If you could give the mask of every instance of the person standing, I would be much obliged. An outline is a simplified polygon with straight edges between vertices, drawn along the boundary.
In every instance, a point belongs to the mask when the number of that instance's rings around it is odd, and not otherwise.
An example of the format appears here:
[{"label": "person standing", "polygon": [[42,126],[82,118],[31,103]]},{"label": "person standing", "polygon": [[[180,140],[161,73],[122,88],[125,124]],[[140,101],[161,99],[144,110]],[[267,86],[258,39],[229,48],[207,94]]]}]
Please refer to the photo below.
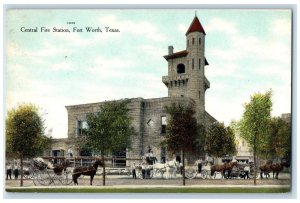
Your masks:
[{"label": "person standing", "polygon": [[7,181],[9,176],[11,180],[12,171],[12,167],[10,163],[7,163],[6,168],[6,179]]},{"label": "person standing", "polygon": [[132,168],[132,173],[133,179],[136,179],[136,166],[134,162]]},{"label": "person standing", "polygon": [[244,180],[247,176],[247,179],[249,179],[250,168],[249,165],[247,165],[244,167],[244,171],[245,173]]},{"label": "person standing", "polygon": [[19,170],[17,164],[14,168],[13,172],[15,179],[18,179],[19,174]]}]

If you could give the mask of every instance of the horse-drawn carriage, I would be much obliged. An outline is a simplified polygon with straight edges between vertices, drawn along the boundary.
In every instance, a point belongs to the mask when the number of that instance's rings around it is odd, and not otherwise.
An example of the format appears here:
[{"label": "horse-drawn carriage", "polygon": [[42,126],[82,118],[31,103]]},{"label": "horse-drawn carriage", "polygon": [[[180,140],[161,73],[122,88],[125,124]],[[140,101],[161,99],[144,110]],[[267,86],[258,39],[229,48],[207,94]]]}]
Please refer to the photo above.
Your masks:
[{"label": "horse-drawn carriage", "polygon": [[32,166],[28,171],[28,178],[29,176],[33,179],[33,183],[36,185],[49,185],[53,183],[55,185],[61,184],[64,185],[68,185],[72,183],[72,174],[71,170],[68,169],[69,164],[68,160],[62,162],[61,164],[54,166],[49,162],[48,164],[41,158],[37,158],[33,160],[33,162]]},{"label": "horse-drawn carriage", "polygon": [[200,178],[205,179],[209,177],[212,178],[216,178],[218,173],[219,174],[220,174],[222,179],[223,178],[227,179],[240,178],[250,178],[252,173],[250,171],[250,167],[248,172],[245,169],[246,165],[240,164],[238,162],[234,161],[226,162],[223,164],[217,164],[213,165],[209,162],[207,161],[203,162],[199,162],[199,160],[197,160],[193,166],[187,166],[185,170],[185,174],[186,178],[191,179],[192,179],[196,178],[199,174]]},{"label": "horse-drawn carriage", "polygon": [[199,175],[202,179],[206,179],[206,178],[211,176],[211,163],[206,161],[207,162],[199,162],[199,160],[197,160],[193,166],[187,166],[185,169],[185,174],[186,178],[190,179],[194,179],[195,178]]}]

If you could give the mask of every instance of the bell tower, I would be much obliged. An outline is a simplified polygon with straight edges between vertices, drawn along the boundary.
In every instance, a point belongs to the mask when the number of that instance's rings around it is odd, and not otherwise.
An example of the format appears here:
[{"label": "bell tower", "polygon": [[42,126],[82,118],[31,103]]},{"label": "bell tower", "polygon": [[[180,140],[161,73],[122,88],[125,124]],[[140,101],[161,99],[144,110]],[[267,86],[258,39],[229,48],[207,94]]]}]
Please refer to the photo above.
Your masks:
[{"label": "bell tower", "polygon": [[174,53],[174,49],[172,45],[168,47],[168,55],[163,57],[168,61],[168,76],[163,76],[162,80],[168,89],[168,97],[187,97],[191,98],[195,101],[196,105],[196,115],[198,122],[203,122],[205,113],[205,93],[206,89],[210,87],[210,83],[205,76],[205,67],[208,63],[205,57],[205,36],[206,34],[197,16],[195,16],[186,33],[186,50],[180,51]]}]

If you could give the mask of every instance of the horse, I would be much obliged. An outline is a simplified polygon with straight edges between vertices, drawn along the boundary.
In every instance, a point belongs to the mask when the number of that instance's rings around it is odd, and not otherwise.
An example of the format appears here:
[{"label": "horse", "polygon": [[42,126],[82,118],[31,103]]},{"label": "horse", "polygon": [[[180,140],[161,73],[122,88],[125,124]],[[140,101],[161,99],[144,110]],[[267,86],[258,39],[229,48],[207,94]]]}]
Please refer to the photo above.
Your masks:
[{"label": "horse", "polygon": [[234,166],[235,167],[238,167],[238,162],[236,161],[232,161],[234,162],[229,162],[224,164],[224,173],[223,173],[224,175],[226,171],[228,171],[227,178],[229,178],[232,170]]},{"label": "horse", "polygon": [[211,167],[211,178],[213,175],[215,179],[216,175],[215,172],[220,172],[225,179],[225,171],[228,171],[228,178],[229,176],[231,171],[234,166],[237,166],[238,163],[235,161],[233,162],[231,162],[223,164],[219,165],[221,164],[216,164],[212,166]]},{"label": "horse", "polygon": [[167,173],[169,177],[173,177],[173,176],[175,177],[176,176],[177,168],[179,168],[179,163],[180,162],[176,161],[176,159],[172,159],[174,160],[169,161],[165,164],[167,165],[166,171],[169,173]]},{"label": "horse", "polygon": [[211,178],[213,175],[215,179],[216,175],[215,172],[219,172],[222,173],[222,177],[224,177],[224,165],[222,164],[223,165],[217,164],[213,165],[211,167]]},{"label": "horse", "polygon": [[284,169],[282,168],[287,167],[291,166],[287,163],[280,162],[282,163],[276,163],[271,165],[270,167],[273,172],[273,178],[274,180],[274,176],[275,174],[275,178],[278,179],[278,178],[279,173]]},{"label": "horse", "polygon": [[103,166],[103,164],[100,160],[96,160],[92,166],[88,166],[84,167],[85,166],[76,167],[73,171],[72,178],[74,182],[74,184],[78,185],[77,179],[82,175],[85,175],[90,176],[90,185],[92,185],[92,182],[97,170],[98,166]]},{"label": "horse", "polygon": [[163,178],[164,171],[165,172],[166,172],[168,168],[168,167],[167,163],[156,163],[152,165],[153,173],[154,174],[161,173],[161,178]]},{"label": "horse", "polygon": [[265,174],[266,178],[269,178],[270,177],[269,173],[272,172],[271,166],[272,164],[272,160],[268,160],[270,161],[267,161],[267,163],[259,167],[260,171],[260,178],[263,179],[263,174]]}]

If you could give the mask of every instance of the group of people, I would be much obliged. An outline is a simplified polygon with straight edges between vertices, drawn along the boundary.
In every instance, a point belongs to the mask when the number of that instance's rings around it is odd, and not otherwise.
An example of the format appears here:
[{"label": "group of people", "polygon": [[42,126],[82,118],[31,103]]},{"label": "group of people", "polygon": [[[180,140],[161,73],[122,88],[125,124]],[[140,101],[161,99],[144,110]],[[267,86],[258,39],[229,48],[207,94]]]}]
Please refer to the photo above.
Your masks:
[{"label": "group of people", "polygon": [[9,163],[7,163],[6,166],[6,180],[11,179],[12,179],[12,175],[14,175],[14,178],[17,179],[18,179],[20,173],[19,170],[19,166],[16,164],[13,165]]}]

